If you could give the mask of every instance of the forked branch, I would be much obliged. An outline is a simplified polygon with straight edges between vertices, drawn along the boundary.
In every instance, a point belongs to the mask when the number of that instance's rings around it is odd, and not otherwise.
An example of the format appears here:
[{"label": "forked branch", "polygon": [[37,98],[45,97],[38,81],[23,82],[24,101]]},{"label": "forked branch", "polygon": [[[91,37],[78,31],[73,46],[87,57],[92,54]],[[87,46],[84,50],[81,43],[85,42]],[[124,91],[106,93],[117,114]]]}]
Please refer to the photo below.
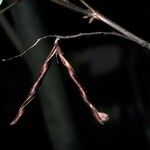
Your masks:
[{"label": "forked branch", "polygon": [[[93,8],[87,3],[83,0],[78,0],[87,8],[84,8],[77,6],[74,4],[72,4],[72,3],[65,0],[48,0],[62,6],[76,12],[80,13],[84,15],[84,18],[89,18],[89,22],[92,22],[93,20],[97,20],[101,21],[114,29],[125,36],[130,40],[133,41],[138,44],[145,48],[149,49],[150,51],[150,43],[146,41],[141,38],[130,32],[113,21],[108,18],[98,11]],[[77,8],[79,9],[76,9]]]},{"label": "forked branch", "polygon": [[9,124],[12,125],[16,124],[23,114],[26,106],[34,99],[35,95],[40,87],[43,80],[50,66],[50,63],[52,59],[55,55],[58,55],[62,63],[66,68],[70,77],[78,88],[82,97],[83,100],[85,104],[89,107],[92,112],[93,115],[100,124],[103,124],[103,122],[107,121],[109,118],[107,114],[103,112],[99,112],[90,101],[89,101],[87,96],[83,88],[75,76],[75,72],[72,66],[71,65],[63,55],[63,53],[59,45],[58,44],[58,40],[61,40],[58,38],[55,39],[54,45],[48,56],[43,65],[40,71],[38,79],[36,80],[31,89],[27,97],[20,107],[18,112],[16,116],[12,122]]},{"label": "forked branch", "polygon": [[108,114],[107,114],[103,112],[99,112],[95,107],[88,99],[88,98],[84,89],[81,85],[77,79],[75,75],[75,72],[72,66],[71,65],[63,55],[63,53],[60,47],[58,45],[57,50],[57,52],[60,59],[62,63],[66,68],[70,77],[78,88],[80,92],[80,94],[85,104],[90,108],[93,115],[97,121],[101,124],[106,121],[109,120]]},{"label": "forked branch", "polygon": [[[69,9],[73,11],[81,14],[84,15],[84,18],[88,18],[90,23],[94,20],[102,21],[104,23],[116,30],[116,32],[102,32],[82,33],[74,35],[65,36],[55,35],[50,35],[40,38],[28,49],[21,54],[17,56],[9,58],[10,59],[3,59],[3,61],[11,60],[13,59],[21,56],[34,47],[42,40],[51,37],[56,38],[54,45],[48,56],[45,61],[40,71],[38,78],[33,85],[28,94],[25,100],[20,107],[18,113],[14,119],[10,124],[12,125],[16,124],[23,114],[26,106],[34,99],[35,95],[40,87],[45,76],[50,66],[53,57],[57,54],[59,57],[62,63],[66,68],[70,77],[78,88],[85,104],[89,107],[92,112],[93,115],[99,123],[103,124],[103,122],[108,120],[109,118],[107,114],[102,112],[99,112],[96,108],[96,107],[92,105],[87,96],[83,88],[77,79],[75,75],[75,72],[73,68],[64,56],[60,47],[57,42],[61,39],[68,39],[75,38],[83,36],[100,35],[100,34],[107,35],[113,35],[133,41],[138,44],[150,50],[150,43],[135,35],[119,25],[113,21],[104,16],[103,14],[93,8],[83,0],[79,0],[84,6],[85,8],[76,5],[72,3],[68,0],[48,0]],[[21,1],[22,0],[16,0],[10,5],[4,9],[0,11],[0,14],[3,13],[11,8]]]},{"label": "forked branch", "polygon": [[12,125],[16,124],[23,114],[26,106],[34,99],[35,95],[40,87],[45,76],[49,68],[50,64],[51,61],[53,57],[56,53],[56,47],[58,39],[56,39],[53,47],[45,61],[42,67],[41,68],[38,78],[33,85],[28,94],[25,100],[20,107],[18,112],[15,118],[10,124],[11,125]]},{"label": "forked branch", "polygon": [[[126,36],[126,38],[132,41],[133,41],[138,44],[145,48],[149,49],[150,51],[150,43],[132,33],[119,25],[105,16],[101,13],[93,8],[86,2],[83,0],[78,0],[87,8],[83,8],[72,3],[68,0],[48,0],[50,1],[57,4],[69,9],[73,11],[81,14],[84,15],[84,18],[89,18],[89,22],[90,24],[93,20],[97,20],[101,21],[114,29],[125,36]],[[23,0],[17,0],[15,1],[7,7],[0,11],[0,14],[3,13],[11,8],[21,1]],[[121,35],[120,37],[122,37]]]}]

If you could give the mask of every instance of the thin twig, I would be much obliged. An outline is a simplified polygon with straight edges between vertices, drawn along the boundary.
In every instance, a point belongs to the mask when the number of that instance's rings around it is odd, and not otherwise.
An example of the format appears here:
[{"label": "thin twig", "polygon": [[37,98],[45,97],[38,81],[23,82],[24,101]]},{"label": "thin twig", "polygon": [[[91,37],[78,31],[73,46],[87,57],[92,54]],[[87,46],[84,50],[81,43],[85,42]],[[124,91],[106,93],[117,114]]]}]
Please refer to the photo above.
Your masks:
[{"label": "thin twig", "polygon": [[0,15],[8,10],[13,7],[21,1],[23,0],[17,0],[15,1],[7,7],[3,9],[0,11]]},{"label": "thin twig", "polygon": [[85,104],[89,107],[92,112],[93,115],[100,124],[104,124],[104,122],[109,120],[109,118],[108,114],[107,114],[103,112],[99,112],[96,108],[89,100],[84,89],[81,85],[77,79],[75,75],[75,72],[72,66],[71,65],[63,55],[63,53],[60,47],[58,45],[57,48],[57,52],[60,59],[62,63],[66,68],[70,77],[78,88],[80,92],[80,94]]},{"label": "thin twig", "polygon": [[28,94],[28,95],[25,100],[20,107],[16,116],[10,124],[11,125],[13,125],[17,123],[18,121],[22,116],[25,110],[25,107],[30,104],[33,99],[34,99],[35,95],[40,87],[45,76],[48,70],[50,65],[50,61],[52,60],[53,56],[57,54],[59,57],[62,63],[67,69],[69,75],[74,82],[78,88],[82,97],[83,100],[85,104],[89,107],[92,112],[93,115],[100,124],[104,124],[105,121],[109,120],[109,115],[103,112],[99,112],[91,102],[89,101],[87,96],[83,88],[75,76],[75,72],[73,68],[63,55],[62,51],[58,44],[58,40],[61,40],[58,38],[56,38],[53,48],[49,54],[47,58],[42,66],[38,79],[36,80]]},{"label": "thin twig", "polygon": [[[62,0],[48,0],[62,6],[71,10],[75,12],[77,12],[82,14],[88,17],[89,17],[90,21],[92,21],[94,19],[101,21],[108,25],[117,31],[121,33],[126,36],[129,40],[133,41],[138,44],[145,48],[149,49],[150,51],[150,43],[146,41],[141,38],[130,32],[113,21],[104,16],[103,14],[94,9],[88,4],[83,0],[78,0],[87,8],[89,9],[85,9],[81,7],[75,5],[70,2],[65,2]],[[78,7],[78,9],[75,8]]]},{"label": "thin twig", "polygon": [[99,20],[105,23],[119,32],[128,37],[128,39],[132,39],[132,41],[134,41],[139,44],[143,47],[150,49],[150,43],[137,36],[132,33],[128,31],[124,28],[119,25],[113,21],[104,16],[104,15],[93,8],[83,0],[78,0],[81,1],[84,5],[85,6],[91,11],[91,16],[88,17],[93,17],[91,18]]},{"label": "thin twig", "polygon": [[[82,13],[80,14],[86,15],[87,19],[89,16],[90,21],[88,22],[92,22],[93,19],[95,19],[103,22],[111,27],[117,31],[121,33],[126,36],[127,36],[127,40],[128,39],[135,42],[136,43],[150,50],[150,43],[130,32],[116,23],[105,16],[101,13],[94,9],[88,4],[83,0],[78,0],[87,8],[85,9],[76,5],[72,3],[67,0],[48,0],[62,6],[71,10],[75,12]],[[17,0],[11,4],[7,7],[0,11],[0,15],[1,14],[8,10],[14,6],[21,1],[23,0]]]},{"label": "thin twig", "polygon": [[16,124],[23,114],[26,106],[29,105],[34,98],[36,93],[37,93],[37,91],[40,87],[45,76],[49,68],[51,59],[52,59],[56,52],[57,43],[59,39],[57,38],[54,43],[54,45],[47,58],[42,66],[41,70],[40,71],[38,79],[36,80],[29,92],[25,100],[20,107],[18,112],[16,116],[12,122],[9,124],[12,125]]},{"label": "thin twig", "polygon": [[[127,37],[127,39],[128,39],[135,42],[136,43],[150,50],[150,43],[146,41],[132,33],[127,30],[116,23],[105,16],[101,13],[94,9],[88,4],[83,0],[79,0],[86,8],[87,9],[78,6],[72,3],[67,0],[48,0],[62,6],[71,10],[75,12],[82,13],[80,14],[86,15],[87,19],[89,16],[90,21],[88,22],[90,22],[94,19],[101,21],[108,25],[117,31],[121,33]],[[3,13],[11,8],[21,1],[23,0],[17,0],[11,4],[7,7],[0,11],[0,14]],[[123,36],[118,35],[121,37]]]},{"label": "thin twig", "polygon": [[115,32],[90,32],[88,33],[82,33],[71,35],[65,35],[67,36],[63,35],[65,36],[59,35],[47,35],[40,38],[35,41],[33,45],[31,45],[28,49],[24,50],[21,54],[8,58],[3,59],[0,61],[10,61],[17,58],[21,57],[26,53],[36,46],[37,46],[38,43],[45,39],[50,38],[58,38],[62,40],[66,40],[78,38],[83,37],[87,37],[91,36],[102,35],[107,36],[107,35],[111,36],[115,36],[119,37],[135,42],[133,39],[131,39],[128,37],[122,34]]},{"label": "thin twig", "polygon": [[[69,75],[74,82],[78,88],[83,99],[83,100],[86,104],[91,110],[94,116],[99,122],[99,123],[103,124],[103,122],[108,120],[109,119],[108,115],[102,112],[100,112],[90,103],[86,94],[83,88],[77,79],[76,79],[74,70],[70,64],[63,55],[61,49],[58,44],[58,40],[61,39],[71,39],[80,37],[85,36],[98,35],[102,34],[107,35],[112,35],[117,36],[133,41],[138,44],[150,50],[150,43],[142,39],[123,28],[100,13],[94,9],[88,4],[83,0],[78,0],[86,7],[85,9],[74,4],[66,0],[51,0],[49,1],[54,2],[57,4],[65,7],[76,12],[86,15],[90,20],[90,21],[94,19],[101,21],[108,25],[120,33],[114,32],[102,32],[82,33],[74,35],[65,36],[55,35],[48,35],[38,39],[34,44],[21,54],[14,57],[12,57],[8,59],[3,59],[2,61],[12,60],[13,59],[19,57],[23,55],[28,51],[37,45],[41,40],[52,37],[56,39],[52,50],[49,54],[42,67],[38,78],[33,85],[28,95],[25,100],[20,107],[18,113],[15,118],[10,124],[13,125],[17,123],[17,122],[23,114],[26,106],[33,100],[37,91],[40,87],[45,76],[49,68],[50,64],[51,61],[54,55],[58,54],[62,63],[66,67],[69,74]],[[4,12],[12,7],[22,0],[16,0],[16,1],[1,11],[0,10],[0,14]]]}]

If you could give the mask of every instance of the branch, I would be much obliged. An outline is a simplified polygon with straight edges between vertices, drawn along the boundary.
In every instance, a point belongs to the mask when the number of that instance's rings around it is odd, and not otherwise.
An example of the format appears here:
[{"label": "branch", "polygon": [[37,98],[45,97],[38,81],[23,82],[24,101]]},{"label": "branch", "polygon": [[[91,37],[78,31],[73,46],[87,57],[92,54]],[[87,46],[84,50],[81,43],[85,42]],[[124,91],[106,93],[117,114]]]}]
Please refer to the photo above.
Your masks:
[{"label": "branch", "polygon": [[29,105],[33,99],[34,99],[35,95],[40,87],[44,78],[47,73],[48,70],[50,66],[50,63],[52,59],[55,55],[58,55],[62,63],[67,69],[68,73],[70,77],[78,88],[80,92],[80,94],[82,98],[84,103],[89,107],[92,112],[92,113],[95,118],[100,124],[104,124],[104,122],[109,120],[109,115],[103,112],[99,112],[93,104],[89,101],[87,96],[86,93],[81,85],[77,79],[75,75],[75,72],[73,68],[69,62],[66,59],[63,55],[63,53],[59,45],[58,44],[59,38],[56,38],[53,47],[41,68],[40,73],[38,78],[33,85],[28,94],[28,95],[25,100],[20,107],[16,116],[12,122],[11,121],[10,125],[13,125],[17,123],[18,121],[22,116],[25,110],[25,107]]},{"label": "branch", "polygon": [[[95,19],[101,21],[108,25],[117,31],[126,36],[126,39],[128,39],[135,42],[136,43],[140,45],[145,48],[149,49],[150,51],[150,43],[146,41],[141,38],[130,32],[113,21],[106,17],[101,13],[94,9],[88,4],[83,0],[78,0],[87,8],[85,9],[76,5],[72,3],[67,0],[48,0],[50,1],[57,4],[69,9],[75,12],[83,14],[85,18],[89,18],[91,20],[89,21],[90,23]],[[21,1],[23,0],[17,0],[11,4],[7,7],[0,11],[0,15],[1,14],[8,10],[14,6]],[[118,36],[122,37],[121,35]],[[125,38],[124,36],[123,38]]]},{"label": "branch", "polygon": [[57,38],[63,40],[75,39],[78,38],[83,37],[94,36],[101,35],[108,36],[106,35],[120,37],[128,40],[131,41],[135,42],[134,39],[132,39],[120,33],[114,32],[90,32],[88,33],[82,33],[71,35],[61,36],[63,35],[47,35],[40,38],[35,41],[33,45],[31,45],[28,49],[24,50],[21,54],[8,58],[7,58],[0,60],[4,62],[6,61],[10,61],[17,58],[21,57],[28,52],[33,48],[36,46],[37,46],[37,44],[45,39],[50,38]]},{"label": "branch", "polygon": [[94,9],[88,4],[83,0],[78,0],[87,8],[85,9],[76,5],[72,3],[64,0],[48,0],[62,6],[76,12],[80,13],[87,16],[85,16],[85,17],[90,19],[90,23],[91,22],[95,19],[103,22],[117,31],[127,37],[127,39],[131,40],[145,48],[149,49],[150,51],[150,43],[135,35],[119,25],[113,21],[104,16],[103,14]]},{"label": "branch", "polygon": [[[111,27],[117,31],[121,33],[121,34],[119,34],[119,36],[135,42],[136,43],[150,50],[150,43],[135,35],[119,25],[113,21],[106,17],[101,13],[94,9],[88,4],[83,0],[79,0],[86,8],[87,9],[78,6],[72,3],[67,0],[48,0],[50,1],[57,4],[69,9],[75,12],[85,15],[84,18],[88,18],[90,19],[89,22],[91,22],[95,19],[103,22]],[[1,14],[8,10],[14,6],[21,1],[23,0],[17,0],[11,4],[7,7],[0,11],[0,15]],[[124,35],[124,36],[120,35],[122,34]],[[125,35],[127,37],[124,37]]]},{"label": "branch", "polygon": [[16,116],[12,122],[11,121],[10,125],[13,125],[17,123],[18,121],[22,116],[24,112],[26,106],[28,106],[34,98],[35,96],[35,95],[40,87],[45,76],[49,68],[51,59],[52,59],[56,52],[56,47],[58,39],[56,39],[54,43],[54,45],[52,49],[46,59],[40,71],[38,79],[36,80],[29,92],[25,100],[20,107],[18,112]]},{"label": "branch", "polygon": [[66,59],[63,55],[63,53],[60,47],[59,46],[58,44],[57,48],[57,52],[60,59],[62,63],[66,68],[70,77],[78,88],[80,92],[81,98],[82,96],[83,101],[90,109],[93,115],[98,122],[103,125],[105,121],[108,121],[109,119],[109,118],[108,114],[107,114],[103,112],[99,112],[96,108],[89,100],[84,89],[81,85],[77,79],[75,75],[75,72],[72,66],[71,65]]},{"label": "branch", "polygon": [[3,9],[0,11],[0,15],[8,10],[13,7],[21,1],[23,0],[17,0],[15,1],[7,7]]}]

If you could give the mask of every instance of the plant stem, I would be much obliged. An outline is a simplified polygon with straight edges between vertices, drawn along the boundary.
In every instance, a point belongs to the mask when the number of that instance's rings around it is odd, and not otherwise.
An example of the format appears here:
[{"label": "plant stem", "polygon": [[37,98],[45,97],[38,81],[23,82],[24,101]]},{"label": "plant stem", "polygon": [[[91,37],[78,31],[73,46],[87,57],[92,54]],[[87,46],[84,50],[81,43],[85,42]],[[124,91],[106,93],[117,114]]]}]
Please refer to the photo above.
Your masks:
[{"label": "plant stem", "polygon": [[[76,5],[70,2],[62,0],[48,0],[62,6],[69,9],[73,11],[87,16],[87,19],[89,16],[89,19],[95,19],[103,22],[117,31],[125,36],[126,36],[126,38],[132,41],[133,41],[138,44],[145,48],[149,49],[150,51],[150,43],[139,37],[122,27],[113,21],[106,17],[101,13],[94,9],[88,4],[83,0],[78,0],[87,8],[83,8]],[[122,37],[121,35],[120,37]]]}]

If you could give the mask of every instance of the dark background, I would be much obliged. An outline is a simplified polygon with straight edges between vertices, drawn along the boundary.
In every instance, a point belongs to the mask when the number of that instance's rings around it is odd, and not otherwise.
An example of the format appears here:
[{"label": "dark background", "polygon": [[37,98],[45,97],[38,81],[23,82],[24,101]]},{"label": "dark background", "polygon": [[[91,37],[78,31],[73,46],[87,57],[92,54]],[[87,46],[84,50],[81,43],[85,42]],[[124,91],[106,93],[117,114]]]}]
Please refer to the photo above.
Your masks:
[{"label": "dark background", "polygon": [[[42,42],[35,48],[21,58],[12,61],[4,62],[0,62],[0,149],[13,148],[11,149],[30,148],[48,150],[48,149],[61,150],[104,150],[110,148],[114,149],[141,148],[144,150],[150,149],[150,76],[150,51],[132,42],[112,36],[94,36],[68,40],[62,40],[60,43],[66,57],[75,69],[78,78],[85,89],[90,100],[99,110],[109,114],[110,120],[103,125],[99,125],[95,120],[86,105],[83,103],[78,90],[69,77],[61,63],[54,60],[52,66],[49,70],[49,73],[43,83],[42,87],[32,103],[27,107],[24,115],[18,123],[14,126],[8,125],[15,115],[19,107],[25,98],[29,90],[36,78],[42,64],[52,45],[53,39],[49,39]],[[95,21],[91,24],[88,24],[88,20],[84,20],[81,15],[45,0],[39,0],[31,1],[25,0],[14,7],[11,10],[0,16],[0,57],[1,59],[10,57],[20,53],[20,49],[25,49],[35,42],[39,38],[48,34],[58,34],[63,35],[74,34],[82,32],[105,31],[115,31],[103,23]],[[150,42],[149,30],[150,22],[149,23],[150,13],[148,0],[139,1],[135,0],[111,0],[88,0],[89,4],[101,12],[106,16],[137,35]],[[10,0],[2,4],[1,9],[9,4]],[[58,98],[62,92],[66,99]],[[14,33],[9,34],[11,28]],[[49,103],[43,100],[48,99]]]}]

